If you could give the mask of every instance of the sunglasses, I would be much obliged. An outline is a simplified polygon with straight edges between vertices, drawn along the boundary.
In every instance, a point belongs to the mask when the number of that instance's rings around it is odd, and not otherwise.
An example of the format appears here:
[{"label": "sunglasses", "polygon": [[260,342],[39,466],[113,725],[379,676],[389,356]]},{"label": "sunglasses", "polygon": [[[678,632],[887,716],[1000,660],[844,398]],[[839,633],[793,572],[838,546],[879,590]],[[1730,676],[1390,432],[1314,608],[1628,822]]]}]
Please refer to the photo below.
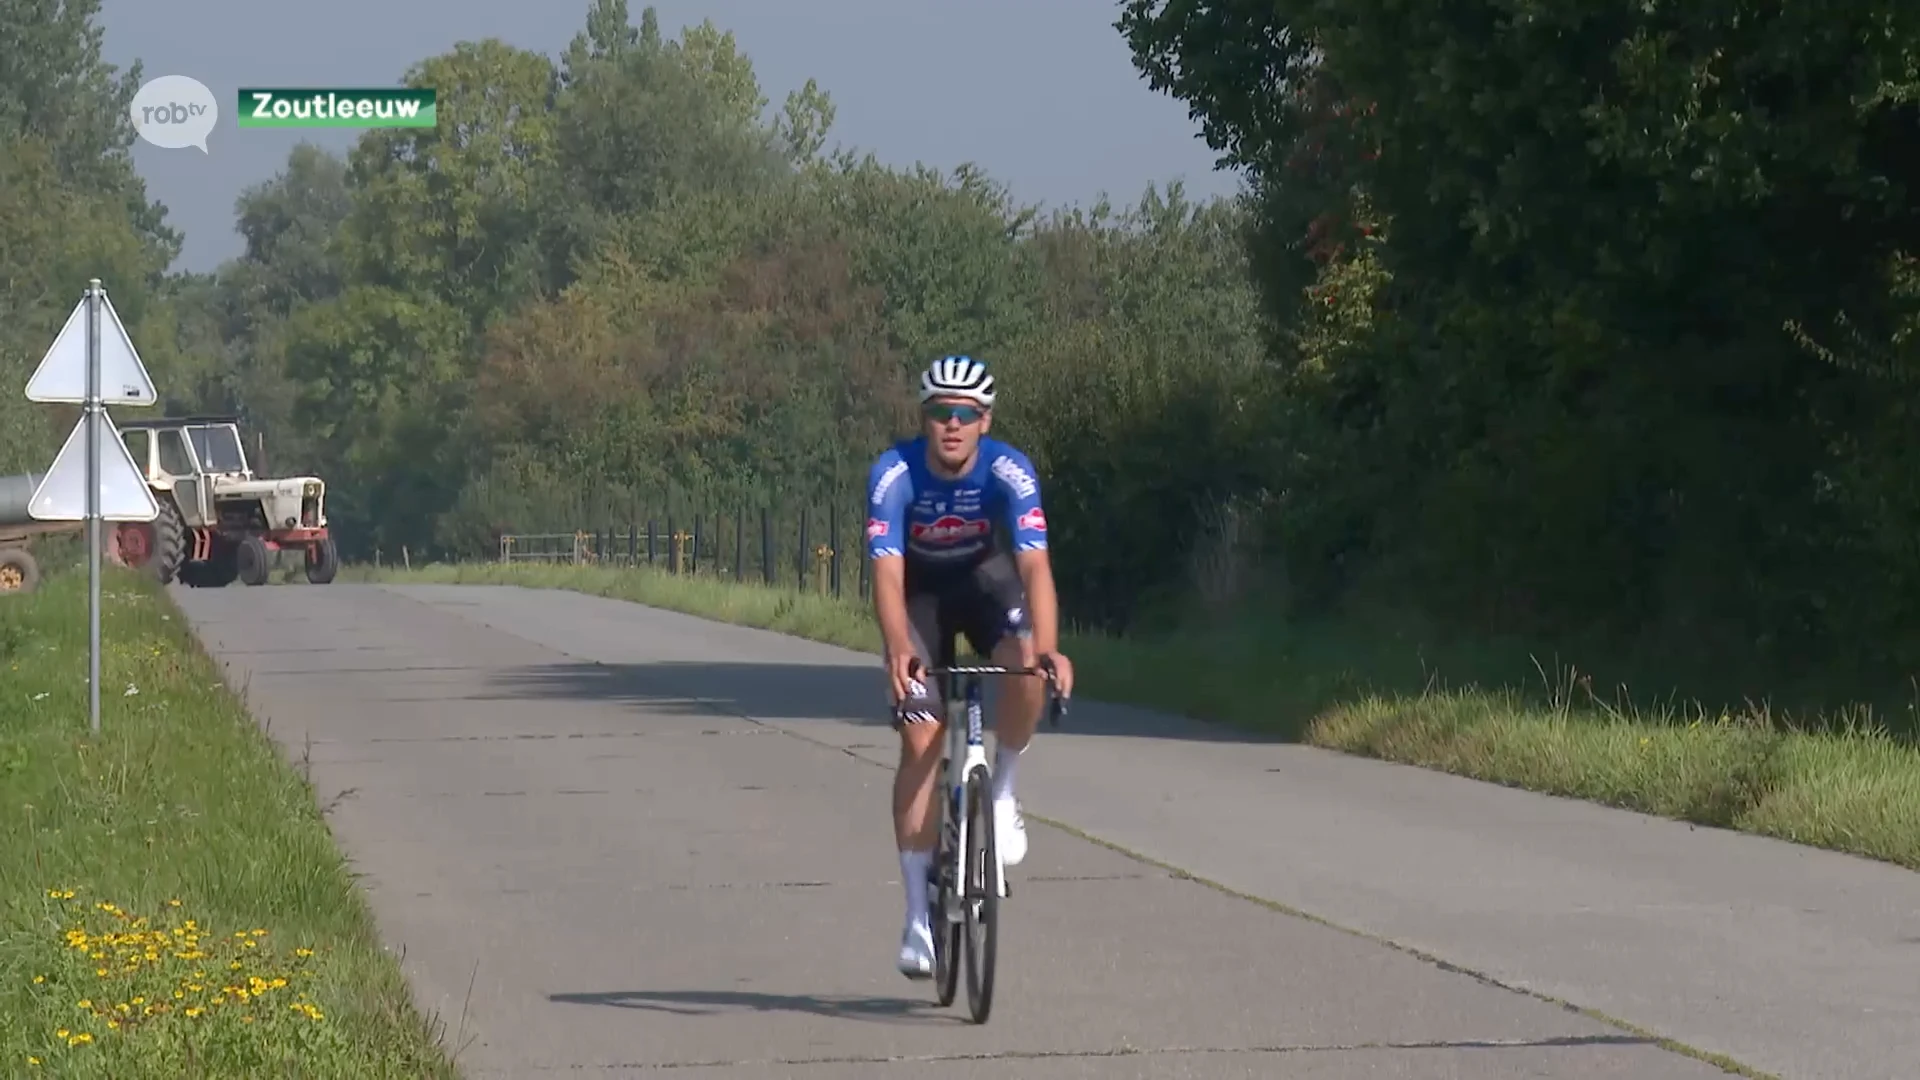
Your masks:
[{"label": "sunglasses", "polygon": [[938,423],[945,423],[950,420],[957,420],[963,425],[971,425],[984,417],[986,411],[975,406],[934,403],[923,407],[923,414]]}]

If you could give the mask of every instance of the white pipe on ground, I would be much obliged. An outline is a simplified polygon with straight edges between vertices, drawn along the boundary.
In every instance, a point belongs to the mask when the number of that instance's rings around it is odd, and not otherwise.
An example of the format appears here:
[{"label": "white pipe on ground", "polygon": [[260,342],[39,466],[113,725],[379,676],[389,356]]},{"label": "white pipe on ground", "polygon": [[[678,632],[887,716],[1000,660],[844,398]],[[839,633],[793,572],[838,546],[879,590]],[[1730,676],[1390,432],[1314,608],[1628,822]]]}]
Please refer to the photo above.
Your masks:
[{"label": "white pipe on ground", "polygon": [[0,476],[0,528],[33,525],[39,523],[28,513],[28,506],[35,489],[41,481],[44,474],[29,473],[10,476]]}]

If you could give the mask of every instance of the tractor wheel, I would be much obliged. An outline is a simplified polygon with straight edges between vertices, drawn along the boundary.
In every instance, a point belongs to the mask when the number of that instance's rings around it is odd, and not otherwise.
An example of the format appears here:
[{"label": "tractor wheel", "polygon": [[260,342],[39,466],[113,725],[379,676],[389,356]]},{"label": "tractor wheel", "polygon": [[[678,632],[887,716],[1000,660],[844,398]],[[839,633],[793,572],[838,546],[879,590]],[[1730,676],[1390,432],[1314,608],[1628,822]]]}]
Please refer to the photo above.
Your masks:
[{"label": "tractor wheel", "polygon": [[121,565],[147,572],[163,585],[175,580],[183,567],[186,551],[186,531],[177,507],[168,496],[162,495],[156,499],[159,506],[159,515],[151,522],[113,522],[109,552]]},{"label": "tractor wheel", "polygon": [[272,554],[261,537],[254,535],[247,535],[240,540],[236,554],[237,574],[240,581],[249,586],[264,585],[269,579],[272,567]]},{"label": "tractor wheel", "polygon": [[37,562],[25,548],[0,548],[0,595],[31,593],[37,586],[39,577]]},{"label": "tractor wheel", "polygon": [[336,544],[331,535],[327,535],[307,547],[305,555],[305,568],[307,580],[312,584],[319,585],[329,584],[333,581],[337,573],[339,561]]}]

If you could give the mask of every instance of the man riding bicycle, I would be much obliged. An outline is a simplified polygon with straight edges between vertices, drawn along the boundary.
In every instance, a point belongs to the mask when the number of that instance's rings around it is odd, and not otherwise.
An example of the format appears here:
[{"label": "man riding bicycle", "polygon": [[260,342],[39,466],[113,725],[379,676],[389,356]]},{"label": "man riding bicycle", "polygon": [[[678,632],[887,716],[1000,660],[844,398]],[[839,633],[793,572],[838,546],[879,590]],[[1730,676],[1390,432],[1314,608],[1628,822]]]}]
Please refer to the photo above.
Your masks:
[{"label": "man riding bicycle", "polygon": [[[922,433],[881,453],[870,470],[867,545],[872,568],[874,610],[882,632],[901,755],[893,792],[894,824],[907,900],[907,917],[898,959],[899,970],[911,978],[931,977],[934,962],[929,907],[929,873],[936,841],[931,805],[945,722],[944,701],[911,667],[951,664],[953,636],[964,633],[974,652],[1006,667],[1052,666],[1061,695],[1072,692],[1072,665],[1058,650],[1058,604],[1049,560],[1038,480],[1026,454],[988,436],[995,385],[984,364],[963,355],[934,360],[920,378]],[[1021,863],[1028,845],[1014,790],[1016,764],[1034,731],[1044,705],[1044,679],[1030,676],[1009,678],[995,705],[994,813],[999,850],[1008,865]],[[994,533],[998,523],[1010,534],[1012,554]]]}]

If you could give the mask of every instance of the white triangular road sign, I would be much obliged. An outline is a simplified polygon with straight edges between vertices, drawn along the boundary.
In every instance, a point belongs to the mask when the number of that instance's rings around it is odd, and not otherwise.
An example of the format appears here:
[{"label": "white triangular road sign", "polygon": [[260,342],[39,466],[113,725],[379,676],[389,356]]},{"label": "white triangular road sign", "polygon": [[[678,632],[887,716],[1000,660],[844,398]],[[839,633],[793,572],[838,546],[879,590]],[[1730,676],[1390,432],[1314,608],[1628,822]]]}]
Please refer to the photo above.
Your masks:
[{"label": "white triangular road sign", "polygon": [[[160,509],[144,477],[108,416],[101,412],[97,438],[100,481],[100,510],[103,521],[151,521],[157,517]],[[87,520],[86,418],[83,414],[31,497],[28,506],[29,515],[38,520],[77,521]]]},{"label": "white triangular road sign", "polygon": [[[87,384],[87,302],[84,296],[71,314],[26,386],[27,400],[43,403],[85,404]],[[101,401],[106,404],[154,405],[158,394],[109,298],[101,293],[100,378]]]}]

